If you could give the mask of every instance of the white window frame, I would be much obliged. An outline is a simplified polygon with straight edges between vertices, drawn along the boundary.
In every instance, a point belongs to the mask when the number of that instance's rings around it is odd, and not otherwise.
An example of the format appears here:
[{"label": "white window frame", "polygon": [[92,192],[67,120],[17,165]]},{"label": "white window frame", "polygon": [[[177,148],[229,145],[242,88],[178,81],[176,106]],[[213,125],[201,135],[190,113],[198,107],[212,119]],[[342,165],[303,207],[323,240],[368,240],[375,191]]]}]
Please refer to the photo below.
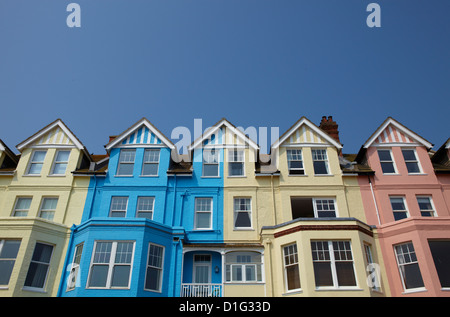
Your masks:
[{"label": "white window frame", "polygon": [[[242,149],[229,149],[228,152],[228,177],[244,177],[246,176],[245,169],[245,151]],[[242,167],[242,174],[238,175],[231,175],[232,168],[231,170],[232,163],[233,164],[238,164],[240,163]]]},{"label": "white window frame", "polygon": [[[302,290],[301,286],[300,271],[298,255],[298,249],[297,244],[296,242],[283,246],[283,262],[284,274],[285,288],[286,292],[294,292]],[[287,271],[289,267],[293,267],[296,266],[298,273],[299,278],[298,282],[300,287],[298,288],[289,289],[288,287],[289,283],[288,279],[288,275]],[[295,247],[295,250],[291,253],[289,248],[291,247]]]},{"label": "white window frame", "polygon": [[[136,159],[136,149],[121,149],[119,155],[116,173],[115,177],[128,177],[133,176],[134,167]],[[127,164],[131,165],[133,166],[131,174],[119,174],[120,167],[121,165],[125,165]],[[133,161],[126,161],[122,162],[121,160],[122,156],[123,153],[125,156],[125,153],[133,153],[134,156]]]},{"label": "white window frame", "polygon": [[[318,289],[358,289],[358,283],[357,272],[355,268],[355,259],[353,254],[353,250],[351,240],[311,240],[311,242],[325,242],[328,244],[328,248],[329,260],[313,260],[313,264],[315,262],[330,262],[330,265],[333,285],[327,286],[314,286]],[[336,263],[343,260],[337,260],[335,257],[335,252],[333,242],[348,242],[350,246],[351,261],[353,266],[353,272],[356,285],[352,286],[341,286],[339,285],[337,272]],[[320,251],[327,252],[325,249]],[[312,246],[311,247],[311,251],[313,251]]]},{"label": "white window frame", "polygon": [[317,218],[328,218],[326,217],[319,217],[319,211],[317,207],[317,202],[320,201],[327,201],[326,203],[331,200],[333,201],[335,216],[331,218],[337,218],[338,216],[338,211],[337,207],[336,200],[335,198],[321,197],[319,198],[311,198],[313,199],[314,217]]},{"label": "white window frame", "polygon": [[[325,162],[326,173],[318,174],[317,174],[315,169],[314,166],[313,166],[314,170],[314,174],[315,176],[326,175],[331,175],[330,168],[328,160],[328,156],[327,149],[325,148],[313,148],[315,149],[311,149],[311,152],[313,161],[313,165],[314,165],[314,162]],[[318,155],[323,155],[324,153],[324,158],[320,159],[314,159],[315,153],[316,152],[317,152],[320,151],[320,154]]]},{"label": "white window frame", "polygon": [[[233,216],[234,214],[233,221],[233,228],[236,230],[249,230],[253,229],[252,212],[252,198],[250,197],[234,197],[233,200]],[[247,213],[249,214],[250,224],[250,226],[246,227],[244,227],[236,226],[236,222],[238,215],[239,212]],[[236,200],[240,200],[242,199],[249,200],[249,205],[250,209],[248,210],[236,210]]]},{"label": "white window frame", "polygon": [[[145,272],[144,290],[146,291],[159,292],[159,294],[162,290],[162,287],[164,275],[164,266],[165,252],[165,248],[164,246],[153,243],[149,243],[147,257],[146,274]],[[145,288],[146,286],[148,267],[158,270],[159,278],[158,289],[151,289]],[[150,250],[151,246],[155,246],[156,247],[161,248],[162,252],[161,267],[156,266],[152,265],[149,264],[150,254]]]},{"label": "white window frame", "polygon": [[[27,217],[30,210],[31,205],[32,201],[32,197],[30,196],[17,196],[16,199],[13,210],[12,215],[14,217]],[[20,199],[29,199],[30,201],[30,206],[27,208],[29,209],[17,209],[17,206],[19,202]],[[26,212],[26,215],[16,215],[17,212]]]},{"label": "white window frame", "polygon": [[[411,175],[423,174],[423,171],[420,162],[418,158],[416,149],[414,148],[401,148],[402,154],[405,164],[408,174]],[[414,155],[415,159],[416,160],[406,160],[403,151],[412,151]],[[408,169],[407,163],[414,163],[416,164],[419,171],[417,172],[409,172]]]},{"label": "white window frame", "polygon": [[[145,149],[144,151],[142,168],[141,175],[141,176],[146,177],[158,177],[159,173],[160,155],[160,149]],[[144,169],[146,165],[156,165],[156,174],[144,174]],[[145,154],[151,152],[157,152],[158,161],[145,161],[146,156],[147,155]]]},{"label": "white window frame", "polygon": [[[219,165],[220,159],[220,149],[214,148],[203,148],[202,155],[202,177],[205,178],[216,178],[220,177],[220,163]],[[216,165],[217,167],[217,175],[205,175],[205,171],[204,167],[207,165]],[[212,155],[211,154],[211,150],[215,152],[214,156]],[[212,156],[214,159],[216,156],[216,160],[211,160]]]},{"label": "white window frame", "polygon": [[[3,248],[7,240],[8,241],[17,241],[19,242],[19,246],[17,250],[16,256],[13,259],[12,257],[8,258],[4,257],[0,258],[0,262],[3,261],[12,261],[14,262],[11,269],[11,272],[9,273],[8,282],[7,284],[0,284],[0,289],[7,288],[8,285],[12,274],[14,269],[14,268],[18,253],[19,253],[21,242],[22,242],[21,239],[11,239],[7,238],[9,239],[0,239],[0,254],[2,254]],[[4,274],[4,272],[1,273]]]},{"label": "white window frame", "polygon": [[[129,201],[129,197],[127,196],[112,196],[111,199],[110,208],[109,217],[118,218],[125,218],[127,213],[128,205]],[[113,200],[116,198],[126,198],[126,203],[125,210],[120,209],[114,210],[113,209]],[[113,211],[114,212],[123,212],[125,213],[123,217],[121,216],[112,216]]]},{"label": "white window frame", "polygon": [[[66,174],[69,161],[71,153],[71,150],[57,150],[54,157],[54,162],[53,162],[50,175],[55,176],[63,176]],[[67,158],[67,161],[58,161],[58,154],[61,152],[68,152],[69,154]],[[64,164],[66,165],[64,171],[64,173],[60,173],[60,174],[55,173],[55,169],[57,165],[58,164]]]},{"label": "white window frame", "polygon": [[[394,218],[394,221],[399,221],[410,217],[410,215],[407,204],[406,203],[406,198],[403,196],[389,196],[390,203]],[[403,204],[405,208],[404,210],[394,210],[393,206],[392,205],[392,199],[402,199]],[[399,219],[395,219],[395,213],[403,213],[403,211],[406,215],[406,217]]]},{"label": "white window frame", "polygon": [[[155,201],[155,197],[153,196],[139,196],[137,201],[136,210],[136,217],[139,218],[146,218],[152,220],[153,220],[154,211]],[[141,199],[152,199],[152,208],[148,210],[139,210],[139,204]],[[141,213],[151,213],[151,217],[143,217],[139,215]]]},{"label": "white window frame", "polygon": [[[40,206],[39,211],[39,217],[46,220],[53,221],[54,217],[56,213],[57,207],[59,200],[59,198],[55,196],[45,196],[43,197],[42,197]],[[49,199],[56,200],[56,204],[55,209],[43,209],[44,203],[47,199]],[[43,211],[44,213],[48,213],[50,215],[52,212],[52,217],[43,217],[42,215]]]},{"label": "white window frame", "polygon": [[[194,202],[194,229],[197,230],[211,230],[213,225],[212,223],[213,221],[213,198],[211,197],[195,197]],[[199,213],[209,213],[209,222],[210,226],[206,228],[200,227],[197,226],[197,218]],[[205,199],[210,200],[210,208],[212,208],[208,211],[197,210],[197,201],[200,200],[207,200]]]},{"label": "white window frame", "polygon": [[[418,195],[416,196],[417,204],[418,202],[420,212],[422,217],[428,217],[422,215],[422,212],[428,212],[432,215],[429,217],[436,217],[437,215],[436,210],[434,205],[433,200],[431,195]],[[423,210],[420,208],[419,199],[428,199],[431,206],[431,209]]]},{"label": "white window frame", "polygon": [[381,292],[381,283],[380,285],[381,279],[378,270],[372,266],[377,265],[379,265],[373,261],[373,258],[372,245],[368,243],[364,242],[363,244],[364,246],[364,250],[365,258],[367,266],[366,271],[369,269],[369,265],[370,266],[375,269],[374,270],[371,275],[367,278],[373,277],[373,279],[371,282],[374,284],[371,286],[369,285],[373,291]]},{"label": "white window frame", "polygon": [[[286,153],[288,168],[289,176],[291,176],[306,175],[304,162],[303,161],[303,153],[302,149],[288,149],[287,148]],[[297,167],[291,168],[290,166],[290,162],[300,162],[302,163],[302,167]],[[294,155],[301,158],[296,160],[290,159],[291,155]],[[303,171],[303,173],[291,173],[291,171]],[[290,152],[295,152],[293,151],[297,152],[295,154]]]},{"label": "white window frame", "polygon": [[[47,243],[37,241],[35,244],[32,255],[30,261],[30,265],[29,265],[25,279],[25,282],[28,276],[28,273],[30,269],[31,263],[36,263],[40,265],[43,265],[47,267],[44,280],[42,287],[26,286],[24,284],[23,290],[36,291],[40,292],[44,290],[46,286],[49,270],[50,272],[50,265],[53,255],[55,249],[55,245],[54,245]],[[52,248],[48,263],[46,262],[42,262],[34,260],[33,261],[33,256],[35,251],[38,244],[45,245],[52,247]]]},{"label": "white window frame", "polygon": [[[134,261],[135,247],[136,243],[132,240],[96,240],[94,244],[89,270],[89,273],[86,286],[87,289],[130,289],[130,284],[132,277],[133,265]],[[129,266],[130,270],[128,284],[127,286],[111,286],[113,274],[114,266]],[[95,286],[90,286],[91,277],[92,273],[92,269],[94,265],[101,265],[108,266],[108,271],[106,279],[106,283],[105,287]],[[118,243],[132,243],[131,259],[129,263],[115,263],[115,260],[117,252],[117,247]],[[94,262],[97,247],[98,243],[112,243],[109,258],[109,262]]]},{"label": "white window frame", "polygon": [[[34,150],[31,155],[29,163],[27,169],[26,176],[40,176],[42,172],[42,169],[44,165],[45,159],[47,155],[47,150]],[[37,152],[43,152],[45,153],[44,157],[42,161],[34,161],[34,157]],[[32,167],[34,164],[41,164],[41,169],[40,167],[39,173],[30,173],[30,171]]]},{"label": "white window frame", "polygon": [[[391,148],[378,148],[377,151],[378,158],[380,163],[380,166],[381,170],[384,175],[394,175],[398,174],[398,172]],[[383,171],[382,164],[383,163],[391,163],[393,167],[394,171],[393,173],[388,173]],[[379,151],[388,151],[390,155],[391,160],[387,161],[384,160],[382,161],[379,155]]]},{"label": "white window frame", "polygon": [[80,242],[82,243],[77,244],[75,248],[72,260],[71,267],[67,282],[67,286],[66,291],[70,291],[74,289],[75,289],[77,281],[79,277],[79,269],[81,261],[81,258],[84,246],[84,242]]},{"label": "white window frame", "polygon": [[[413,241],[407,241],[393,246],[396,260],[403,288],[405,292],[412,292],[421,290],[425,290],[425,286],[418,287],[414,288],[406,288],[405,281],[406,276],[403,273],[402,266],[411,265],[417,265],[419,268],[420,273],[422,281],[423,285],[424,283],[423,278],[417,258],[415,254],[416,259],[415,261],[411,261],[403,263],[400,263],[399,258],[400,254],[398,252],[398,248],[404,245],[411,245],[413,249],[414,255],[416,252],[414,246],[412,242]],[[413,252],[408,252],[408,257],[410,260],[411,258],[410,254]],[[408,250],[408,251],[412,251],[409,248],[408,246]],[[403,259],[407,259],[404,256]]]},{"label": "white window frame", "polygon": [[[263,260],[263,255],[260,251],[252,250],[242,250],[238,251],[236,250],[234,251],[230,251],[225,254],[225,283],[233,284],[264,283]],[[244,261],[238,262],[240,261],[232,262],[228,261],[226,256],[232,253],[258,253],[260,257],[260,262],[254,262],[250,261],[248,262]],[[235,268],[241,269],[242,280],[234,279],[233,270]],[[247,274],[246,269],[251,267],[255,275],[255,279],[247,279]],[[260,272],[260,278],[258,281],[258,272]],[[251,257],[253,255],[247,255]]]}]

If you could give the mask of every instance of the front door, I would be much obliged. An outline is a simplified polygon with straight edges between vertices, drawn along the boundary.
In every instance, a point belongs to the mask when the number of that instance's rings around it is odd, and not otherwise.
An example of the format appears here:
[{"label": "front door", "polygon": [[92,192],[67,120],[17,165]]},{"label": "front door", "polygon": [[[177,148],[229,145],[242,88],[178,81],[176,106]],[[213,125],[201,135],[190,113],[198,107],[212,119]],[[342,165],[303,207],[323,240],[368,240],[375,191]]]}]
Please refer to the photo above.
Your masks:
[{"label": "front door", "polygon": [[207,284],[211,283],[211,255],[201,254],[195,254],[194,257],[193,271],[193,275],[194,283],[203,284]]}]

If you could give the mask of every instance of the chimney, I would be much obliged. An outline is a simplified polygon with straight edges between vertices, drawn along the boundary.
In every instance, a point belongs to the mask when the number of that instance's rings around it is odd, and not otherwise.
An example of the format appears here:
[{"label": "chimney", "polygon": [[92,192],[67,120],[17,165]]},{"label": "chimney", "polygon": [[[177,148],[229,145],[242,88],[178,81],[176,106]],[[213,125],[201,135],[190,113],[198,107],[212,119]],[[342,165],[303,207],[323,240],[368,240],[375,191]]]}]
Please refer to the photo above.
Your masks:
[{"label": "chimney", "polygon": [[113,140],[117,138],[117,136],[109,136],[109,142],[108,143],[112,142]]},{"label": "chimney", "polygon": [[339,136],[338,125],[334,120],[333,122],[332,116],[328,116],[328,120],[326,116],[323,116],[321,121],[319,127],[326,132],[333,138],[338,142],[340,143]]}]

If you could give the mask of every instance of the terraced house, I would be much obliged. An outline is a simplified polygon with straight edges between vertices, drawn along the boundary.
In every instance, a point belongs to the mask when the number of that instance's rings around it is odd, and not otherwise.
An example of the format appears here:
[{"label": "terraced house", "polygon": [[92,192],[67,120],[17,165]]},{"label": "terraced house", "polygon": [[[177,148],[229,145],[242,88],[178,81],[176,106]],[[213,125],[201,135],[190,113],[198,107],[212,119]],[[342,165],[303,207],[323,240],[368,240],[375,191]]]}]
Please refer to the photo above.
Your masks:
[{"label": "terraced house", "polygon": [[344,154],[337,123],[330,117],[323,117],[318,125],[302,116],[271,145],[269,153],[262,153],[256,137],[223,118],[207,129],[182,152],[145,117],[106,141],[105,154],[91,155],[73,132],[59,119],[46,126],[16,146],[17,155],[0,139],[0,296],[119,297],[335,297],[450,296],[450,138],[434,152],[432,144],[391,117],[387,118],[364,143],[358,153]]},{"label": "terraced house", "polygon": [[389,284],[393,296],[450,296],[450,186],[450,170],[448,160],[449,141],[436,152],[430,151],[434,145],[396,120],[388,117],[365,142],[355,159],[356,163],[364,165],[373,170],[373,174],[358,178],[368,223],[376,226],[379,240],[386,266]]},{"label": "terraced house", "polygon": [[0,146],[1,153],[0,184],[1,191],[0,196],[0,296],[56,296],[62,272],[71,226],[80,222],[90,178],[82,175],[72,175],[72,171],[89,165],[93,159],[84,146],[59,118],[17,145],[20,155],[16,155],[2,142]]}]

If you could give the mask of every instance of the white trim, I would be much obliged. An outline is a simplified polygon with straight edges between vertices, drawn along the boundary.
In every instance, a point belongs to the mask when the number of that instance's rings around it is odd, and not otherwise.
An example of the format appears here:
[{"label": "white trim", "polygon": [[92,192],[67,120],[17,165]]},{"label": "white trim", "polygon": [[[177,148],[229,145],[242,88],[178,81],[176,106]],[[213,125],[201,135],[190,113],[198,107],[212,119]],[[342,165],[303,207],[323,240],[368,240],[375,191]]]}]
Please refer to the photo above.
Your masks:
[{"label": "white trim", "polygon": [[[245,142],[258,151],[259,147],[254,141],[244,135],[243,132],[238,129],[234,127],[225,119],[224,119],[219,122],[219,123],[212,127],[211,127],[200,137],[192,144],[187,147],[187,150],[190,151],[195,148],[197,148],[199,144],[201,144],[204,140],[208,138],[224,125],[231,130],[232,133],[240,138]],[[217,143],[215,147],[219,146]]]},{"label": "white trim", "polygon": [[[289,132],[285,134],[282,139],[278,139],[272,146],[273,149],[277,148],[288,138],[301,126],[305,124],[321,137],[321,138],[330,143],[337,148],[340,149],[342,148],[342,145],[340,144],[333,138],[327,134],[319,128],[306,118],[302,118],[292,127],[287,131]],[[313,144],[319,144],[323,147],[327,146],[325,145],[327,144],[315,143]],[[311,144],[311,142],[309,142],[305,144]],[[303,145],[305,143],[298,143]],[[306,138],[306,133],[305,136]]]},{"label": "white trim", "polygon": [[[59,119],[54,122],[41,131],[37,133],[28,139],[22,142],[15,147],[21,152],[24,148],[38,139],[54,128],[59,127],[79,150],[81,150],[85,148],[70,131],[60,119]],[[55,147],[55,145],[51,144],[53,145],[42,145],[42,147],[46,147],[47,148],[51,147]]]},{"label": "white trim", "polygon": [[[165,137],[161,132],[157,131],[149,121],[145,117],[133,125],[128,129],[106,145],[105,144],[105,149],[108,151],[133,133],[138,132],[138,130],[143,124],[148,128],[150,132],[154,133],[156,137],[158,137],[162,142],[164,144],[171,149],[175,149],[175,147],[170,140]],[[129,144],[129,146],[136,147],[139,145],[137,144]],[[147,147],[151,146],[152,144],[140,145]],[[160,147],[164,147],[161,144]],[[135,139],[137,138],[137,134]],[[117,145],[120,146],[122,145]]]},{"label": "white trim", "polygon": [[[386,127],[391,124],[395,126],[397,130],[398,129],[405,134],[405,136],[416,141],[422,146],[424,146],[430,149],[434,146],[430,143],[415,133],[408,129],[404,127],[395,120],[392,118],[388,118],[375,132],[370,139],[369,139],[364,143],[363,147],[366,148],[370,147],[373,143],[383,131],[385,131]],[[395,144],[400,144],[404,145],[406,144],[402,143],[395,142]],[[393,144],[392,142],[391,145]],[[407,144],[410,145],[412,144]]]}]

